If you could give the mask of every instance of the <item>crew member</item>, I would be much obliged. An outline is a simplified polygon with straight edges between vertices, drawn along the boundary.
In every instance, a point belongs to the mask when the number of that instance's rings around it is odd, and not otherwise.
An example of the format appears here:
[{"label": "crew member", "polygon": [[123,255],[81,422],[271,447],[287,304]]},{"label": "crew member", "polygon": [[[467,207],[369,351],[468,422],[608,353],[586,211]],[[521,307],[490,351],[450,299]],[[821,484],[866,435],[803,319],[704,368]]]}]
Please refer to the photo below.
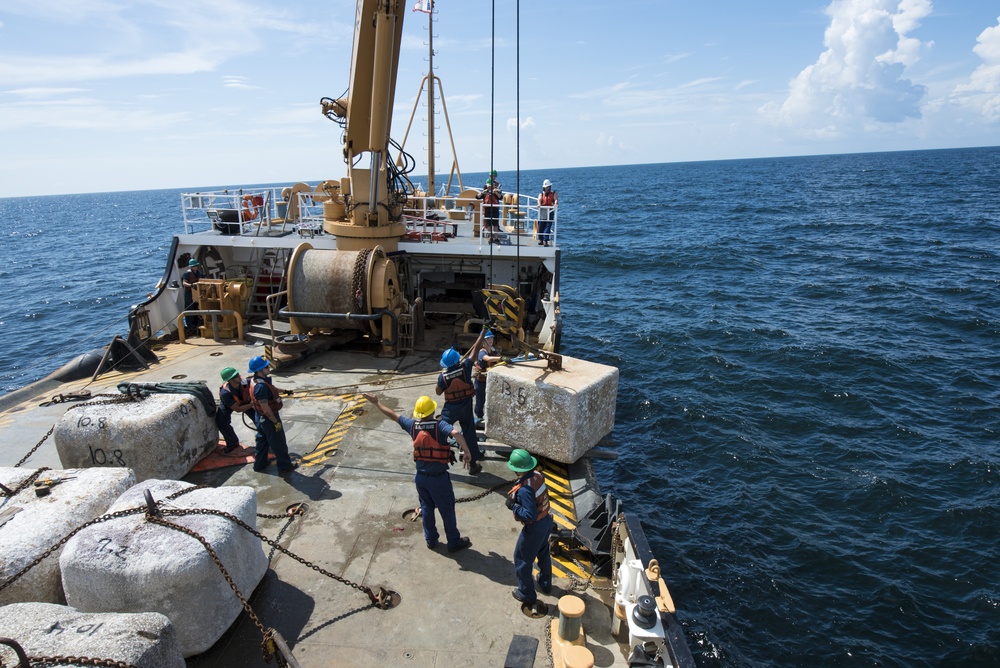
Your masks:
[{"label": "crew member", "polygon": [[441,358],[440,365],[444,369],[437,379],[435,391],[438,395],[444,394],[445,400],[441,415],[442,419],[451,424],[458,423],[472,455],[469,471],[471,475],[477,475],[483,469],[480,461],[483,457],[478,445],[478,438],[475,427],[473,409],[473,398],[475,394],[475,388],[473,376],[474,362],[484,337],[483,330],[465,357],[461,356],[457,349],[451,348],[445,351]]},{"label": "crew member", "polygon": [[537,600],[532,574],[533,564],[537,560],[539,569],[538,586],[544,595],[551,593],[552,581],[552,571],[549,538],[553,525],[553,519],[549,511],[549,500],[544,475],[537,469],[537,459],[525,450],[517,448],[511,452],[507,467],[522,476],[508,495],[506,504],[522,527],[514,550],[514,564],[518,587],[512,591],[513,597],[524,604],[534,606]]},{"label": "crew member", "polygon": [[[200,269],[200,264],[197,259],[191,258],[188,262],[188,269],[182,274],[181,281],[184,292],[184,309],[185,311],[198,306],[193,297],[193,287],[200,279],[204,277]],[[184,317],[183,322],[186,332],[190,332],[201,325],[202,320],[200,316],[194,315]]]},{"label": "crew member", "polygon": [[488,369],[504,359],[500,354],[499,350],[494,346],[495,337],[492,331],[487,329],[483,337],[483,343],[477,355],[475,382],[475,424],[479,425],[483,422],[485,405]]},{"label": "crew member", "polygon": [[493,175],[487,181],[483,190],[476,195],[476,199],[482,199],[484,204],[483,209],[484,226],[491,242],[495,241],[495,236],[499,230],[499,224],[500,204],[502,200],[503,194],[500,184],[496,181]]},{"label": "crew member", "polygon": [[231,419],[234,412],[247,414],[251,419],[255,418],[256,413],[253,408],[250,385],[249,381],[243,379],[237,370],[232,367],[226,367],[221,372],[221,377],[224,382],[219,389],[219,405],[215,416],[216,424],[226,443],[222,453],[228,454],[235,450],[239,447],[239,439],[232,425]]},{"label": "crew member", "polygon": [[549,246],[551,243],[551,238],[555,216],[555,209],[558,204],[558,195],[552,188],[551,180],[545,179],[543,183],[542,193],[538,195],[539,216],[538,239],[542,246]]},{"label": "crew member", "polygon": [[253,376],[252,404],[256,413],[255,422],[257,429],[254,471],[263,472],[268,465],[269,451],[274,453],[279,474],[285,474],[297,467],[290,458],[280,412],[283,402],[280,396],[282,391],[273,385],[266,372],[270,365],[269,361],[259,355],[250,360],[248,370]]},{"label": "crew member", "polygon": [[413,418],[402,416],[380,403],[374,394],[364,393],[364,398],[373,404],[387,417],[398,423],[403,430],[410,434],[413,442],[413,454],[416,470],[414,481],[418,494],[425,541],[430,550],[437,546],[439,537],[434,514],[435,508],[440,514],[444,526],[448,552],[455,553],[472,545],[470,539],[461,536],[457,527],[455,508],[455,498],[448,468],[454,457],[448,442],[449,436],[453,436],[463,452],[463,466],[468,467],[471,460],[471,454],[462,433],[453,430],[449,423],[433,418],[438,405],[428,396],[422,396],[416,401],[413,412]]}]

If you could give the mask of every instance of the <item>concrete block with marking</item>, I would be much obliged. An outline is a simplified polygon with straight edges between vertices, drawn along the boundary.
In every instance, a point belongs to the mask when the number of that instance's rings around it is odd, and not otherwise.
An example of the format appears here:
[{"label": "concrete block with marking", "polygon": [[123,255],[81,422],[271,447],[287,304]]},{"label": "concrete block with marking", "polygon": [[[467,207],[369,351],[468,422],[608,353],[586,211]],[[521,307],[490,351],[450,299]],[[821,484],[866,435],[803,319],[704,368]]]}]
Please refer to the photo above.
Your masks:
[{"label": "concrete block with marking", "polygon": [[[120,614],[116,613],[85,613],[66,606],[47,603],[17,603],[0,608],[0,636],[15,639],[28,656],[85,657],[109,662],[96,665],[154,666],[164,668],[184,668],[185,663],[181,654],[174,628],[167,617],[157,613]],[[75,662],[71,665],[83,665]]]},{"label": "concrete block with marking", "polygon": [[213,418],[198,400],[188,394],[154,394],[139,402],[117,403],[112,404],[97,402],[80,405],[66,412],[54,429],[54,438],[61,463],[66,468],[107,467],[127,467],[134,470],[137,482],[149,479],[178,479],[187,474],[196,463],[215,449],[218,439],[218,429]]},{"label": "concrete block with marking", "polygon": [[[19,492],[0,503],[0,582],[5,582],[21,571],[76,528],[104,514],[116,499],[136,482],[132,471],[126,468],[42,471],[35,480],[43,485],[39,495],[34,484],[25,484],[36,471],[32,469],[4,467],[0,469],[0,484]],[[63,600],[58,561],[60,549],[20,576],[0,593],[0,605],[18,602],[38,602],[57,603]],[[55,483],[49,486],[46,481]]]},{"label": "concrete block with marking", "polygon": [[619,372],[617,368],[563,356],[561,371],[549,371],[544,360],[521,362],[493,367],[488,376],[485,413],[487,434],[492,438],[553,460],[569,464],[579,459],[613,429]]},{"label": "concrete block with marking", "polygon": [[[66,545],[59,561],[67,603],[78,610],[94,612],[161,612],[174,624],[183,656],[188,657],[208,650],[223,634],[244,609],[202,543],[184,532],[148,522],[143,513],[88,527],[72,538]],[[233,486],[195,490],[193,485],[180,481],[148,480],[125,492],[108,511],[113,512],[145,504],[144,493],[147,489],[161,506],[164,519],[194,531],[211,545],[224,567],[244,596],[248,599],[267,571],[268,562],[260,541],[228,519],[212,514],[176,514],[179,509],[211,509],[228,513],[254,528],[256,523],[256,493],[252,488]],[[186,489],[193,490],[168,501],[167,496]]]}]

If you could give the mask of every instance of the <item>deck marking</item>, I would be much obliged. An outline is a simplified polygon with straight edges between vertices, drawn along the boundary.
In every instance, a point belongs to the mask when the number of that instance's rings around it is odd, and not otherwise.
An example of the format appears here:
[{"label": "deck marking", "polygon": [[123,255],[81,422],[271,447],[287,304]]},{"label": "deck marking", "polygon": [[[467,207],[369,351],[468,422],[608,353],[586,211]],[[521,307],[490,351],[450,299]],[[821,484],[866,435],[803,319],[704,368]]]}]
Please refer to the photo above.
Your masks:
[{"label": "deck marking", "polygon": [[359,415],[357,408],[366,402],[361,394],[344,394],[337,397],[344,402],[344,406],[340,413],[312,452],[302,457],[300,461],[302,466],[313,466],[321,464],[334,456],[338,450],[341,441]]},{"label": "deck marking", "polygon": [[[545,478],[549,494],[549,509],[555,523],[560,529],[576,530],[577,520],[567,467],[560,463],[539,458],[540,467]],[[562,549],[552,555],[553,576],[569,579],[588,579],[592,568],[589,555],[574,548],[571,541],[557,540]]]}]

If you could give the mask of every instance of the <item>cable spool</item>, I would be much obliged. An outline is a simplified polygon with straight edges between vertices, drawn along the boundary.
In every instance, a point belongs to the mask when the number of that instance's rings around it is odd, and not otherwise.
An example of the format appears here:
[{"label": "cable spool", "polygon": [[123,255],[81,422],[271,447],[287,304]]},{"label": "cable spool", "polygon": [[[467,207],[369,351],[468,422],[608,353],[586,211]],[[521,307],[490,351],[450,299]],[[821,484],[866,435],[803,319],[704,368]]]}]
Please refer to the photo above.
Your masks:
[{"label": "cable spool", "polygon": [[[386,310],[400,311],[403,305],[395,264],[387,257],[381,246],[359,250],[319,250],[304,242],[295,249],[289,265],[289,312],[370,315]],[[392,333],[381,331],[388,318],[365,320],[291,317],[292,331],[302,333],[314,330],[362,330],[384,338]]]}]

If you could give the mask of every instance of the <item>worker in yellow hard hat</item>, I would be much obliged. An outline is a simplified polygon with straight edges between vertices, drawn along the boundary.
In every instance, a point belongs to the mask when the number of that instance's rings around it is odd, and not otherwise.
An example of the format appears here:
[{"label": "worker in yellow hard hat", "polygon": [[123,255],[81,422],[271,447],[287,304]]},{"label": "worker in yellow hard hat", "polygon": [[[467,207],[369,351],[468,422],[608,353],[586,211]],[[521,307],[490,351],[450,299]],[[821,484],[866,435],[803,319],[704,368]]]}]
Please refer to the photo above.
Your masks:
[{"label": "worker in yellow hard hat", "polygon": [[412,437],[416,474],[414,480],[418,494],[425,540],[428,548],[433,549],[438,545],[439,535],[435,520],[435,509],[440,513],[445,532],[447,551],[453,553],[469,547],[472,542],[466,537],[462,537],[458,530],[455,511],[455,497],[448,469],[455,458],[449,445],[449,437],[453,437],[463,452],[463,466],[470,467],[471,455],[467,443],[460,431],[452,429],[452,424],[434,417],[438,404],[428,396],[422,396],[414,403],[413,418],[400,415],[380,402],[374,394],[364,393],[364,398],[395,422]]}]

